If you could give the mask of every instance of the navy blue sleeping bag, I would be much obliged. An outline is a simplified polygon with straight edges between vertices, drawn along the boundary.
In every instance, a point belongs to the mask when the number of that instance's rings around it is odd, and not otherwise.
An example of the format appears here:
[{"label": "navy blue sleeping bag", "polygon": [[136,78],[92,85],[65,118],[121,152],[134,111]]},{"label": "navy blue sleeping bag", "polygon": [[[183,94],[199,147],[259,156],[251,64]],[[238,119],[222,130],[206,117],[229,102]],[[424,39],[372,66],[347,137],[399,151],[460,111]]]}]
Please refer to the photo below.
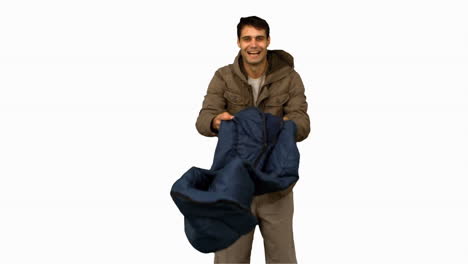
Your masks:
[{"label": "navy blue sleeping bag", "polygon": [[258,220],[249,212],[253,196],[284,190],[296,183],[298,179],[299,155],[295,140],[296,128],[294,121],[284,121],[279,117],[267,113],[263,113],[257,108],[251,107],[237,113],[234,119],[221,122],[213,163],[210,170],[192,167],[173,184],[170,194],[184,217],[185,221],[185,232],[189,241],[193,247],[204,253],[213,252],[226,248],[237,240],[240,236],[249,232],[256,226]]}]

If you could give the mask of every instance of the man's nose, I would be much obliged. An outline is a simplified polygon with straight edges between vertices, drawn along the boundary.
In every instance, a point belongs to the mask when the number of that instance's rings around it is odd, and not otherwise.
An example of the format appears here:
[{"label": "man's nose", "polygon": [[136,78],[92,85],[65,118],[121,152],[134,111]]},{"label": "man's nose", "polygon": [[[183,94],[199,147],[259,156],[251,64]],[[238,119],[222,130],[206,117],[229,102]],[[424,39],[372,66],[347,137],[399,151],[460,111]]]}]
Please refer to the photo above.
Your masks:
[{"label": "man's nose", "polygon": [[257,45],[257,42],[254,38],[251,42],[251,46],[254,47],[258,46]]}]

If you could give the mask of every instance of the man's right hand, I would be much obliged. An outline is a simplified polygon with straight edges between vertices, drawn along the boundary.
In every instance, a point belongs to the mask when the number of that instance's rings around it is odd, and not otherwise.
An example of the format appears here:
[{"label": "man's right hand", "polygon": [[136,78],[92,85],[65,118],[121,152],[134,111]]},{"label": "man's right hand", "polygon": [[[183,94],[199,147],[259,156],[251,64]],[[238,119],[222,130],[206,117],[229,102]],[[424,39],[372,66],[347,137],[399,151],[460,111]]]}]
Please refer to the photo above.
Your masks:
[{"label": "man's right hand", "polygon": [[224,120],[230,120],[234,118],[234,116],[227,112],[223,112],[215,117],[212,121],[211,125],[213,130],[218,131],[220,126],[221,121]]}]

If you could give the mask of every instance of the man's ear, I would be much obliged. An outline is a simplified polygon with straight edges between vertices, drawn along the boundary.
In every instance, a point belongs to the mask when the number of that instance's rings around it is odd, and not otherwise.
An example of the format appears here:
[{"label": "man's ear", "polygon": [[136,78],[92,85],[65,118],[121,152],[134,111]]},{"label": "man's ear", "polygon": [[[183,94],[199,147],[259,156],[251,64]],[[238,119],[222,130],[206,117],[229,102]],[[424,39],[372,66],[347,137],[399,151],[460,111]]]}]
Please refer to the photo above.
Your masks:
[{"label": "man's ear", "polygon": [[240,44],[240,40],[238,38],[237,43],[238,47],[240,48],[241,47]]},{"label": "man's ear", "polygon": [[267,38],[267,43],[266,47],[268,47],[270,43],[270,37]]}]

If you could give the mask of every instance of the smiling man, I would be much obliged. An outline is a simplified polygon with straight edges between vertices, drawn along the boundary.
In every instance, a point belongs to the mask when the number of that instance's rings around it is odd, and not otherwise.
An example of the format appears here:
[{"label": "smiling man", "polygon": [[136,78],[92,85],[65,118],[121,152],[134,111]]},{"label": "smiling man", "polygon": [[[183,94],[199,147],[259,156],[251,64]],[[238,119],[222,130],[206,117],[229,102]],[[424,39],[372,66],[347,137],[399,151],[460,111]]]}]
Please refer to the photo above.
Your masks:
[{"label": "smiling man", "polygon": [[[281,117],[285,120],[292,120],[297,125],[296,141],[302,141],[307,137],[310,131],[310,124],[304,87],[300,76],[294,69],[293,57],[287,52],[280,50],[267,50],[270,43],[270,31],[268,23],[259,17],[253,16],[242,18],[237,26],[237,44],[240,50],[233,63],[217,70],[209,85],[195,126],[201,135],[208,136],[216,136],[222,120],[232,120],[235,114],[248,107],[257,106],[261,111]],[[261,233],[264,240],[266,263],[297,263],[294,244],[292,223],[293,217],[293,195],[292,187],[287,190],[255,196],[252,202],[251,209],[253,215],[257,217]],[[215,263],[250,263],[250,259],[254,230],[240,238],[232,245],[215,253]]]}]

